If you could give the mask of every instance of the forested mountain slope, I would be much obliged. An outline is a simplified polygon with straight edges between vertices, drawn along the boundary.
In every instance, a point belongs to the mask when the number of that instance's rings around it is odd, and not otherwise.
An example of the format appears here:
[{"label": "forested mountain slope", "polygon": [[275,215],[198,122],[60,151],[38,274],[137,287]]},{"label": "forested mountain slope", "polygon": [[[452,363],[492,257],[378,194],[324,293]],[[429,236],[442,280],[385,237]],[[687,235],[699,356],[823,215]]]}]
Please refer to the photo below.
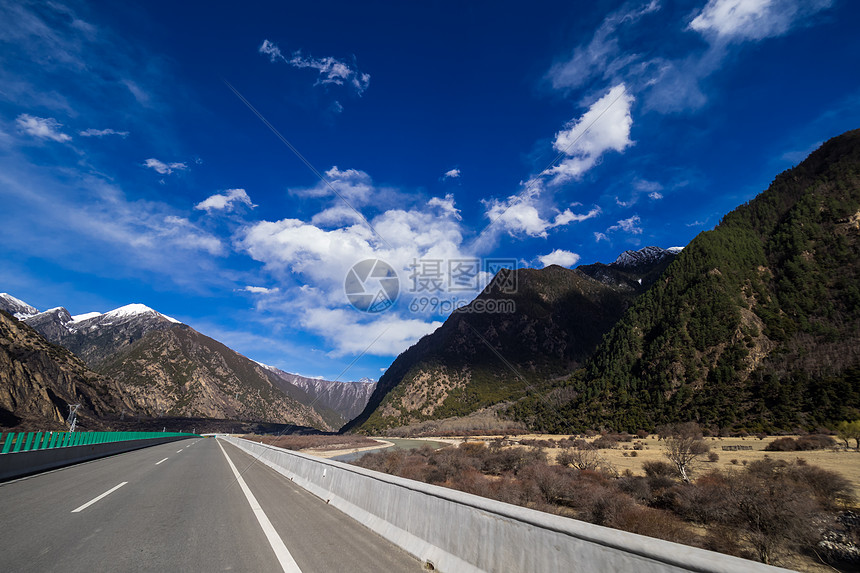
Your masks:
[{"label": "forested mountain slope", "polygon": [[651,429],[660,423],[693,420],[716,428],[741,427],[754,431],[809,427],[857,417],[860,406],[860,130],[854,130],[827,142],[800,165],[779,175],[765,192],[726,215],[717,227],[696,237],[608,334],[586,366],[548,392],[529,396],[511,409],[511,413],[534,428],[555,431],[601,427],[620,430]]},{"label": "forested mountain slope", "polygon": [[[677,251],[649,247],[645,256],[628,255],[609,265],[593,264],[573,270],[554,265],[541,269],[502,270],[489,287],[465,308],[454,312],[441,327],[398,356],[380,379],[364,411],[344,428],[372,432],[428,420],[467,415],[489,406],[522,398],[531,388],[543,388],[554,378],[568,374],[585,363],[607,331],[614,325],[635,298],[649,286],[675,257]],[[510,272],[516,272],[513,293],[496,286],[508,280]]]}]

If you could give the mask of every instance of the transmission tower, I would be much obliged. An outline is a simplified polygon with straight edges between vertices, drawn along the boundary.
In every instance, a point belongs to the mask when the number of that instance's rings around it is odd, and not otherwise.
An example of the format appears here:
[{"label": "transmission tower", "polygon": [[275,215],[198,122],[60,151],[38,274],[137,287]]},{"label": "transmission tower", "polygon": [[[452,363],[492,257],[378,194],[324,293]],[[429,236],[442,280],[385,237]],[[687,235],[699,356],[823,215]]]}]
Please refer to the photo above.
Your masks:
[{"label": "transmission tower", "polygon": [[76,428],[76,414],[81,405],[80,403],[73,405],[69,403],[69,415],[66,422],[70,426],[69,433],[74,432]]}]

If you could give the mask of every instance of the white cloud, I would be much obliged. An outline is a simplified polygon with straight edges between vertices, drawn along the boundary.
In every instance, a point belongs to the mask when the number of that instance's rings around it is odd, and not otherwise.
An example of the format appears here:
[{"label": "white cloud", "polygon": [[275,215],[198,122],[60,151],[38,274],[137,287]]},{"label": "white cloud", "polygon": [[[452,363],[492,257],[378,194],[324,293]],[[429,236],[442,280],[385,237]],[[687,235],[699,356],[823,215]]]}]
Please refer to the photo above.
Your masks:
[{"label": "white cloud", "polygon": [[625,201],[616,196],[615,200],[616,204],[622,207],[627,208],[631,207],[637,203],[641,194],[646,193],[649,198],[653,200],[663,199],[663,195],[659,192],[664,188],[663,185],[657,182],[640,179],[635,179],[632,184],[633,191],[630,198]]},{"label": "white cloud", "polygon": [[620,220],[614,225],[607,228],[607,233],[617,231],[623,231],[632,234],[641,234],[643,231],[640,226],[641,220],[638,215],[634,215],[627,219]]},{"label": "white cloud", "polygon": [[[324,338],[334,350],[335,355],[362,352],[379,333],[384,333],[369,352],[380,355],[397,354],[439,325],[438,317],[431,312],[410,310],[409,303],[417,294],[413,292],[414,264],[420,260],[440,261],[444,269],[449,261],[475,258],[475,253],[463,245],[463,230],[452,194],[410,207],[385,210],[369,218],[378,235],[350,209],[337,200],[307,221],[294,218],[258,222],[241,229],[234,246],[263,264],[268,273],[284,287],[281,293],[267,298],[267,309],[282,316],[284,322],[298,322],[303,328]],[[358,312],[350,307],[344,291],[344,281],[350,268],[364,259],[380,259],[391,265],[399,275],[401,292],[399,303],[384,313],[376,315]],[[355,192],[359,197],[375,198],[379,191],[367,174],[361,171],[337,170],[341,177],[367,186]],[[469,299],[490,279],[482,274],[474,292],[463,294]]]},{"label": "white cloud", "polygon": [[442,212],[459,220],[461,219],[460,210],[455,208],[455,203],[453,194],[446,194],[444,198],[432,197],[427,203],[428,206],[432,206],[439,207]]},{"label": "white cloud", "polygon": [[606,79],[613,78],[623,69],[640,59],[637,54],[622,54],[618,41],[618,28],[623,25],[636,23],[642,16],[660,10],[660,5],[657,0],[653,0],[632,10],[622,9],[607,16],[595,32],[590,42],[577,47],[570,58],[552,66],[547,75],[554,89],[574,89],[584,86],[593,76],[601,76]]},{"label": "white cloud", "polygon": [[314,215],[311,219],[311,225],[326,227],[339,226],[347,224],[365,224],[360,214],[354,209],[342,202],[336,202],[330,207]]},{"label": "white cloud", "polygon": [[689,28],[711,38],[724,41],[756,41],[785,34],[799,21],[831,6],[833,0],[709,0],[706,6],[689,24]]},{"label": "white cloud", "polygon": [[596,206],[584,214],[579,214],[573,213],[570,209],[566,209],[565,211],[558,214],[555,218],[554,224],[555,226],[566,225],[572,222],[581,222],[596,217],[601,214],[601,209]]},{"label": "white cloud", "polygon": [[630,139],[632,123],[631,108],[634,98],[627,92],[624,84],[618,84],[612,88],[589,108],[579,119],[570,121],[564,129],[556,134],[553,147],[567,158],[547,172],[553,183],[557,184],[579,178],[596,164],[604,153],[608,151],[622,152],[633,143]]},{"label": "white cloud", "polygon": [[154,158],[150,158],[145,161],[143,165],[154,170],[160,174],[170,174],[175,171],[187,169],[187,164],[180,162],[166,163]]},{"label": "white cloud", "polygon": [[633,183],[633,186],[635,190],[644,192],[659,191],[663,189],[663,185],[658,182],[640,179],[636,179]]},{"label": "white cloud", "polygon": [[[14,156],[0,161],[0,199],[5,204],[14,206],[9,213],[8,225],[0,234],[5,244],[50,260],[54,258],[81,270],[99,276],[136,276],[155,272],[196,288],[225,280],[231,273],[227,271],[210,275],[214,265],[211,258],[225,255],[225,247],[219,238],[198,226],[164,203],[129,199],[121,188],[106,180],[89,173],[63,168],[44,168],[40,170]],[[41,237],[39,241],[32,242],[33,235]]]},{"label": "white cloud", "polygon": [[556,249],[550,253],[539,257],[539,260],[545,268],[546,267],[554,264],[564,267],[570,268],[580,260],[580,256],[578,254],[568,251],[560,249]]},{"label": "white cloud", "polygon": [[266,39],[265,38],[258,51],[269,56],[271,62],[275,62],[279,60],[286,61],[286,58],[285,58],[277,45],[271,42]]},{"label": "white cloud", "polygon": [[254,294],[270,294],[279,292],[281,290],[278,288],[268,288],[266,287],[254,286],[249,285],[240,290]]},{"label": "white cloud", "polygon": [[[373,185],[371,178],[366,172],[354,169],[340,169],[335,165],[323,173],[327,182],[320,181],[311,188],[290,189],[291,193],[304,197],[328,197],[339,200],[338,196],[345,198],[352,206],[360,206],[365,204],[371,199],[378,195],[381,190]],[[332,192],[332,187],[337,193]]]},{"label": "white cloud", "polygon": [[608,242],[608,237],[605,233],[599,232],[594,232],[595,241],[598,242],[602,240],[607,240]]},{"label": "white cloud", "polygon": [[265,39],[259,48],[259,52],[268,56],[271,62],[282,61],[296,68],[307,68],[317,70],[319,77],[316,84],[324,84],[347,85],[352,87],[358,95],[362,95],[369,85],[370,81],[370,75],[353,68],[348,64],[332,57],[316,58],[303,56],[300,51],[294,52],[289,58],[284,55],[276,44]]},{"label": "white cloud", "polygon": [[111,129],[94,129],[90,128],[90,129],[83,130],[78,132],[79,135],[85,137],[99,137],[99,138],[110,135],[116,135],[125,138],[129,135],[129,131],[118,131]]},{"label": "white cloud", "polygon": [[16,122],[18,126],[21,130],[29,135],[42,139],[49,139],[58,142],[66,142],[71,141],[72,137],[60,131],[62,125],[53,118],[43,118],[32,116],[28,114],[22,114],[17,117]]},{"label": "white cloud", "polygon": [[534,237],[546,237],[548,229],[566,225],[572,222],[578,222],[598,216],[601,212],[599,207],[595,207],[585,214],[577,214],[568,209],[562,212],[557,211],[552,218],[546,217],[540,213],[535,195],[510,196],[506,201],[499,201],[494,199],[483,202],[487,207],[486,215],[493,224],[505,229],[510,235],[523,234]]},{"label": "white cloud", "polygon": [[461,173],[460,169],[456,168],[455,168],[448,171],[444,174],[443,179],[455,178],[459,178],[461,174]]},{"label": "white cloud", "polygon": [[224,249],[220,239],[198,228],[186,218],[173,215],[164,217],[164,225],[153,224],[149,229],[160,239],[165,239],[171,244],[184,249],[204,251],[212,255],[219,255],[223,253]]},{"label": "white cloud", "polygon": [[251,208],[256,207],[244,189],[228,189],[222,194],[214,194],[203,201],[195,205],[195,209],[204,210],[208,212],[217,211],[231,212],[237,204],[243,204]]},{"label": "white cloud", "polygon": [[333,357],[364,353],[380,356],[391,356],[396,355],[415,343],[423,336],[436,330],[443,323],[439,321],[426,322],[417,318],[405,318],[395,314],[387,313],[377,317],[370,323],[363,321],[356,311],[338,308],[314,308],[302,314],[302,326],[320,334],[325,338],[335,343],[335,349],[329,354]]}]

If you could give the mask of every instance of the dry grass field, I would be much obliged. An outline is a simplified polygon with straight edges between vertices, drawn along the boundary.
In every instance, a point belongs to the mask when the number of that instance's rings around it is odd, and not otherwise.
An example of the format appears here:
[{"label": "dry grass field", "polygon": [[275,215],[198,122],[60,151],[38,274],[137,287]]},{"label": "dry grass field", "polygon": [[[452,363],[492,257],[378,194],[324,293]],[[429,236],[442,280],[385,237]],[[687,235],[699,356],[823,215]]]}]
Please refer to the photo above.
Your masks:
[{"label": "dry grass field", "polygon": [[[764,451],[768,444],[781,436],[771,436],[761,439],[752,436],[743,438],[704,438],[710,449],[720,457],[716,462],[707,461],[707,455],[701,457],[701,461],[695,466],[693,477],[714,469],[728,470],[768,456],[776,460],[792,461],[800,458],[811,464],[840,474],[850,481],[854,488],[855,497],[860,501],[860,452],[853,449],[846,450],[842,445],[836,450],[822,450],[787,452],[774,452]],[[665,442],[658,439],[655,434],[643,439],[634,437],[632,442],[620,442],[615,448],[599,450],[600,454],[622,474],[628,469],[633,475],[644,475],[642,463],[650,460],[665,461]],[[556,441],[570,436],[564,435],[528,434],[510,438],[513,443],[532,440],[547,440]],[[544,448],[553,463],[556,455],[563,450],[559,448]],[[735,446],[753,447],[751,450],[727,451],[722,448]],[[501,436],[468,437],[470,441],[495,439]],[[636,445],[642,445],[642,450],[633,450]],[[592,442],[595,438],[587,438],[585,441]]]}]

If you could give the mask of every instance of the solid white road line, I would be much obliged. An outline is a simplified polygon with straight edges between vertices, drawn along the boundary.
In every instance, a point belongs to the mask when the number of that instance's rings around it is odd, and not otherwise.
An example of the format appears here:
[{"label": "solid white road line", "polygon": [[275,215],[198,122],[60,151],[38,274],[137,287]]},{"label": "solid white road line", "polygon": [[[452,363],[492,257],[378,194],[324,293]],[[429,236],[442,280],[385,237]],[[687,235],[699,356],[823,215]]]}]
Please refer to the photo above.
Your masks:
[{"label": "solid white road line", "polygon": [[129,482],[123,482],[107,491],[88,502],[73,510],[72,509],[72,513],[80,512],[112,493],[127,484]]},{"label": "solid white road line", "polygon": [[163,459],[156,463],[155,465],[158,465],[162,463],[168,459],[167,457]]},{"label": "solid white road line", "polygon": [[301,571],[255,497],[238,471],[221,444],[220,441],[216,440],[224,455],[236,479],[245,495],[267,538],[275,553],[282,568],[285,573],[301,573]]}]

